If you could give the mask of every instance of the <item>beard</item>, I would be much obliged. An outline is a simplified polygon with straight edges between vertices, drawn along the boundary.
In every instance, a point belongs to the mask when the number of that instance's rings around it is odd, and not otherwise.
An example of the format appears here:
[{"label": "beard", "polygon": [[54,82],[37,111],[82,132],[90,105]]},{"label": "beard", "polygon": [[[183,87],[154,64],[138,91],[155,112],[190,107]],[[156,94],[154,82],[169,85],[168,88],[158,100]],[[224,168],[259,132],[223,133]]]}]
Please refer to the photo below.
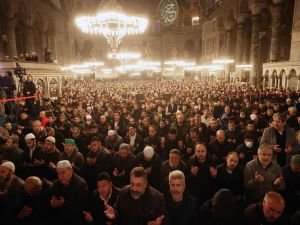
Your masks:
[{"label": "beard", "polygon": [[0,177],[0,184],[1,186],[8,182],[10,180],[11,176],[12,175],[7,174],[9,175],[3,176],[5,177]]},{"label": "beard", "polygon": [[143,193],[135,191],[131,191],[133,190],[129,191],[131,192],[131,195],[133,199],[139,199],[143,194]]}]

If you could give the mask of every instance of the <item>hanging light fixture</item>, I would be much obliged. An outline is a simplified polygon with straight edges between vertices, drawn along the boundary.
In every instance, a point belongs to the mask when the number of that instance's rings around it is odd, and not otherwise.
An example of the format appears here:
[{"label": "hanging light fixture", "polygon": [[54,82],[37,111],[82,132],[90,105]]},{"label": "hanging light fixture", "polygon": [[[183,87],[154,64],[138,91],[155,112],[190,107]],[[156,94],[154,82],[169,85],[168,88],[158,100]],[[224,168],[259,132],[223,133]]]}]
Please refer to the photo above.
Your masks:
[{"label": "hanging light fixture", "polygon": [[115,52],[125,35],[133,35],[140,34],[144,33],[146,29],[149,21],[145,18],[137,17],[133,16],[129,16],[123,13],[121,7],[116,0],[111,0],[100,6],[100,12],[95,16],[84,16],[76,18],[76,25],[80,28],[82,32],[86,33],[95,34],[100,34],[104,36],[114,52]]}]

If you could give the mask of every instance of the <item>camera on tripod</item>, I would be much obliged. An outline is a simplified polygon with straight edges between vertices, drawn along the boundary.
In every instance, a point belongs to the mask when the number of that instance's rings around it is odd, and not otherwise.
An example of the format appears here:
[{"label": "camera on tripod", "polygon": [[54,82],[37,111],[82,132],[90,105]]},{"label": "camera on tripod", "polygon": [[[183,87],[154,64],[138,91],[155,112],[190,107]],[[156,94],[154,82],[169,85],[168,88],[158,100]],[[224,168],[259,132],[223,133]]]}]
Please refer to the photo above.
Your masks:
[{"label": "camera on tripod", "polygon": [[14,71],[14,75],[21,80],[23,79],[23,78],[26,74],[26,69],[22,67],[21,67],[19,63],[16,63],[16,69]]}]

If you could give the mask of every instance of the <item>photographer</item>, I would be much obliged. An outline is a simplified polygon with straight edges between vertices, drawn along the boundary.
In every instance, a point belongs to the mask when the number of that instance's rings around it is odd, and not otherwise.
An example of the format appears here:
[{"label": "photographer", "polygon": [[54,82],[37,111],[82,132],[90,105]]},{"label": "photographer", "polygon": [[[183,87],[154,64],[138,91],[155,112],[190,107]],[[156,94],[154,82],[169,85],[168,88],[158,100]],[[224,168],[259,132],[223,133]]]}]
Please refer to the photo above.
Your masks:
[{"label": "photographer", "polygon": [[[2,78],[1,83],[1,87],[3,90],[6,96],[6,99],[9,99],[14,98],[14,92],[16,89],[16,85],[14,80],[13,77],[12,73],[10,71],[6,71],[5,76]],[[15,102],[13,101],[7,101],[5,105],[5,113],[9,115],[11,115],[13,114],[13,110]]]},{"label": "photographer", "polygon": [[[25,97],[34,96],[36,92],[36,86],[33,81],[32,75],[28,74],[27,76],[27,80],[24,82],[23,87],[23,96]],[[29,98],[24,101],[26,101],[26,105],[28,109],[28,113],[33,117],[37,116],[33,106],[34,98]]]}]

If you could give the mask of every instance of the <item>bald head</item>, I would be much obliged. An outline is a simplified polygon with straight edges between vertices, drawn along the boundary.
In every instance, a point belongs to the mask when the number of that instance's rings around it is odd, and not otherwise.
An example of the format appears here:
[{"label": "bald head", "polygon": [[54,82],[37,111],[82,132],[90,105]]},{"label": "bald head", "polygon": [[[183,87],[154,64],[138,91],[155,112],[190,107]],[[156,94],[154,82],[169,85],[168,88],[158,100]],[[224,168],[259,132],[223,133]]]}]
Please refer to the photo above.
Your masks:
[{"label": "bald head", "polygon": [[33,196],[38,195],[42,189],[42,187],[43,183],[42,183],[41,179],[35,176],[31,176],[27,178],[24,183],[24,190],[28,195]]}]

